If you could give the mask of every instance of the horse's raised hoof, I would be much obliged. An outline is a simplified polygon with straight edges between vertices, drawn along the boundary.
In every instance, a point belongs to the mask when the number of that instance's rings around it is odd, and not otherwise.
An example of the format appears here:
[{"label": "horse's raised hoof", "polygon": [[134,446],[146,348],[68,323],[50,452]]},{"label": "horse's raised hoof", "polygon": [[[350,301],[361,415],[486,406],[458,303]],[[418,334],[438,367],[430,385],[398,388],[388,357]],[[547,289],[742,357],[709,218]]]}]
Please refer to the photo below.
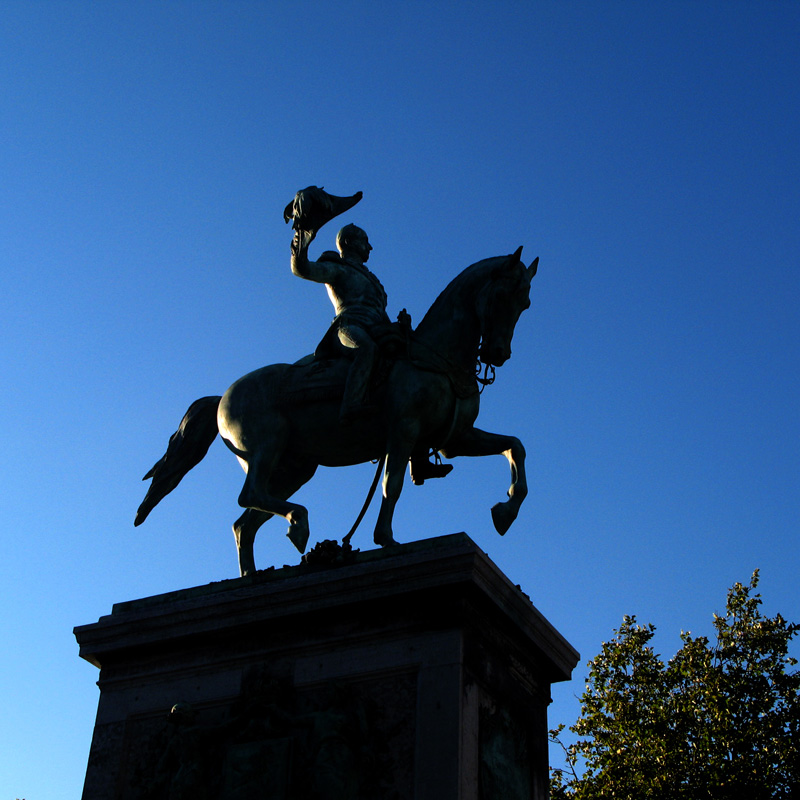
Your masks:
[{"label": "horse's raised hoof", "polygon": [[310,533],[307,523],[298,523],[290,525],[287,536],[301,554],[305,552]]},{"label": "horse's raised hoof", "polygon": [[504,535],[509,529],[516,518],[517,514],[514,510],[510,509],[506,502],[495,504],[491,509],[491,513],[494,526],[496,530],[500,535]]}]

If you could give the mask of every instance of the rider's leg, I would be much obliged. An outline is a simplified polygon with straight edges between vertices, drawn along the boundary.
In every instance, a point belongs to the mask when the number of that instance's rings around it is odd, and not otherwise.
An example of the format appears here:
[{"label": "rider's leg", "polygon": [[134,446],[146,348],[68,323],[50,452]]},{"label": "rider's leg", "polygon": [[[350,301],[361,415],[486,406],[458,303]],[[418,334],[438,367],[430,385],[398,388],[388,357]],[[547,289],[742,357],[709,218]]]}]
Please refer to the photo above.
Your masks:
[{"label": "rider's leg", "polygon": [[346,346],[356,350],[355,357],[349,369],[340,415],[343,422],[351,421],[363,411],[370,378],[377,354],[377,346],[367,332],[361,327],[350,324],[341,327],[339,331],[340,341]]}]

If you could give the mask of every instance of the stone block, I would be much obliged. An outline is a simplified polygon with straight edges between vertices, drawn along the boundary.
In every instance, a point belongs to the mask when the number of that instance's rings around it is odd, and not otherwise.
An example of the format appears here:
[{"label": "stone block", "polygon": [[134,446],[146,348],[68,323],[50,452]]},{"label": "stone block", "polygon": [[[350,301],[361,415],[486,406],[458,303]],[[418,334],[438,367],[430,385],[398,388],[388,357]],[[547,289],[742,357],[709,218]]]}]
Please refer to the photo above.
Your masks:
[{"label": "stone block", "polygon": [[111,615],[75,629],[81,656],[100,668],[98,710],[82,800],[177,800],[312,800],[546,800],[548,783],[547,716],[551,683],[569,679],[579,655],[464,533],[351,555],[342,565],[289,567],[114,605]]}]

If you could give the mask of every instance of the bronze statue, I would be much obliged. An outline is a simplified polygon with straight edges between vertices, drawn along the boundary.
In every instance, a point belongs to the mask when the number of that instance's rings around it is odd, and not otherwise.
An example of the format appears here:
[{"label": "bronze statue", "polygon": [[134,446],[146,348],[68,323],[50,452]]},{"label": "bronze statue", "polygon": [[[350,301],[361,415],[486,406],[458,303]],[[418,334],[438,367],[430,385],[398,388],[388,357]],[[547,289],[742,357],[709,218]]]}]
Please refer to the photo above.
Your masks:
[{"label": "bronze statue", "polygon": [[393,545],[392,516],[401,492],[407,462],[422,471],[429,451],[448,457],[504,454],[510,463],[512,481],[506,501],[491,508],[495,528],[502,536],[513,522],[527,493],[524,447],[516,437],[482,431],[473,425],[480,407],[476,363],[492,371],[511,357],[510,345],[518,317],[530,305],[529,290],[539,259],[527,267],[520,261],[521,247],[512,255],[485,259],[467,268],[447,286],[413,332],[402,313],[400,323],[391,323],[386,314],[386,295],[376,277],[363,265],[372,250],[365,232],[347,225],[337,238],[339,253],[327,252],[316,262],[308,261],[307,248],[322,225],[360,200],[361,192],[346,199],[330,195],[314,186],[298,193],[283,215],[295,221],[291,268],[297,276],[325,283],[338,316],[314,355],[294,364],[276,364],[258,369],[235,382],[223,396],[204,397],[191,405],[163,456],[144,478],[153,480],[134,522],[140,525],[154,507],[202,459],[218,432],[243,466],[247,477],[237,502],[246,510],[233,525],[242,576],[254,572],[253,544],[259,527],[274,514],[289,521],[288,536],[302,554],[309,539],[308,510],[288,498],[312,477],[319,465],[342,466],[384,458],[383,497],[374,533],[376,545]]}]

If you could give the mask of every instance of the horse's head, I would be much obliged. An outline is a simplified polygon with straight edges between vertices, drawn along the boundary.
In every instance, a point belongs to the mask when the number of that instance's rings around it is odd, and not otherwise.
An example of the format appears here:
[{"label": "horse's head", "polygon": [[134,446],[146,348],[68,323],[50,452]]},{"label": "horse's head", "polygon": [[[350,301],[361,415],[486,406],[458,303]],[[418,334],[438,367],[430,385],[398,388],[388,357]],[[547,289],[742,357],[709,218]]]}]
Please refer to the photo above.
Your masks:
[{"label": "horse's head", "polygon": [[516,324],[522,312],[530,306],[529,294],[531,281],[537,270],[538,257],[529,267],[525,267],[520,258],[522,246],[513,254],[505,258],[497,259],[497,263],[491,268],[487,282],[478,294],[477,307],[480,324],[481,342],[478,357],[483,364],[499,367],[511,357],[511,344]]}]

